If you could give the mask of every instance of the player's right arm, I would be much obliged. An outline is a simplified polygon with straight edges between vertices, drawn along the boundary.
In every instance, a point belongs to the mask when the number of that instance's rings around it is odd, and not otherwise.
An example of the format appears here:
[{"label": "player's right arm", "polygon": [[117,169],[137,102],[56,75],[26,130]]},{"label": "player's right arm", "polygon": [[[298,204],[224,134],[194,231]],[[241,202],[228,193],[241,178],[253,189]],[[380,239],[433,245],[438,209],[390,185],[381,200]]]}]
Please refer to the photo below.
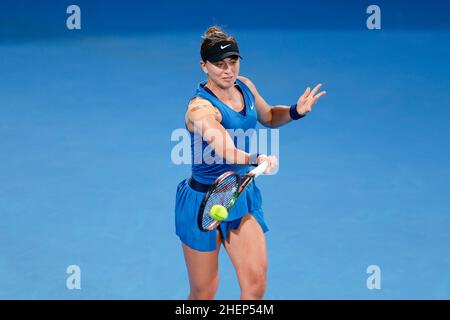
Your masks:
[{"label": "player's right arm", "polygon": [[194,98],[189,104],[186,114],[186,124],[189,131],[200,134],[207,143],[215,150],[216,154],[223,159],[225,163],[232,164],[250,164],[250,154],[236,148],[232,139],[226,130],[221,124],[221,114],[209,101],[199,98]]}]

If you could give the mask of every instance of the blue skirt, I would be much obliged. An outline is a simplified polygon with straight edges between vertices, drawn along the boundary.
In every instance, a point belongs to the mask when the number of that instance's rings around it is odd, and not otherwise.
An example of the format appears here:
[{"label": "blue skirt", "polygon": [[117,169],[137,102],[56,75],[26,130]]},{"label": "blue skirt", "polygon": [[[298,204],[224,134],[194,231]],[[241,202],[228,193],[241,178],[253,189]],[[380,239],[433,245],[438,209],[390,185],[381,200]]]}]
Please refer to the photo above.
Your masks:
[{"label": "blue skirt", "polygon": [[[189,185],[187,178],[178,184],[176,195],[175,216],[175,221],[176,233],[184,244],[193,249],[200,251],[212,251],[216,250],[216,231],[202,231],[198,225],[198,220],[199,208],[204,197],[205,193],[194,190]],[[228,241],[230,230],[239,228],[240,223],[243,217],[248,213],[255,217],[264,232],[269,231],[265,223],[262,208],[262,200],[260,191],[253,180],[245,189],[229,212],[228,218],[220,223],[218,228],[222,238]]]}]

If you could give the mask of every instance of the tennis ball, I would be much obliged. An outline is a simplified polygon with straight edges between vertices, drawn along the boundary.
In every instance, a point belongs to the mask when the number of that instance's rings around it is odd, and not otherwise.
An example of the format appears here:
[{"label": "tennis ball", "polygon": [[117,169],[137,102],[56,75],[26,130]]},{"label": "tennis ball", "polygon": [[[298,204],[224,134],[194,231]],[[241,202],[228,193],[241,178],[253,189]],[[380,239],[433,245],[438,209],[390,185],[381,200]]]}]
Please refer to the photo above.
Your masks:
[{"label": "tennis ball", "polygon": [[224,206],[220,205],[213,205],[210,211],[210,216],[214,219],[220,221],[221,221],[225,220],[228,216],[228,212],[226,208]]}]

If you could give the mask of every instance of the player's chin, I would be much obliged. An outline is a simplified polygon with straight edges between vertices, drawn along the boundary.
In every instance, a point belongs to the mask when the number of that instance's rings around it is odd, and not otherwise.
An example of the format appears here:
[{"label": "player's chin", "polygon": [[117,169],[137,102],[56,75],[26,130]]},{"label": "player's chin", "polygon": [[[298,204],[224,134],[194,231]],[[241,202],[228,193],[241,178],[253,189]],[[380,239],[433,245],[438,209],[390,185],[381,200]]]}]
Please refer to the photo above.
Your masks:
[{"label": "player's chin", "polygon": [[224,86],[225,87],[229,87],[233,86],[235,81],[236,81],[236,77],[223,77],[222,76],[221,81]]}]

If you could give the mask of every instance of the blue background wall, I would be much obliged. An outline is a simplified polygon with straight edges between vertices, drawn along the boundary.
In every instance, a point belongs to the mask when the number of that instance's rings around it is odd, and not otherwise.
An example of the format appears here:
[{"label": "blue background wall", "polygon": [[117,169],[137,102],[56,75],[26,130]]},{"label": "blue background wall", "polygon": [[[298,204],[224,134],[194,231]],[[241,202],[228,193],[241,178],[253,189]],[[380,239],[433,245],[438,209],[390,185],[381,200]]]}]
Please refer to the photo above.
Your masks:
[{"label": "blue background wall", "polygon": [[197,30],[216,23],[233,28],[256,29],[297,29],[306,30],[317,29],[326,30],[347,29],[358,30],[365,29],[366,9],[371,4],[379,5],[382,10],[382,21],[384,29],[407,29],[448,29],[450,25],[449,13],[450,5],[448,1],[408,1],[404,0],[371,2],[358,0],[336,1],[327,0],[309,1],[262,1],[252,0],[236,2],[197,1],[164,0],[148,1],[133,0],[125,1],[90,0],[68,1],[42,1],[2,0],[0,15],[0,34],[3,38],[36,38],[67,35],[68,31],[65,27],[66,8],[71,4],[78,4],[82,9],[83,17],[83,34],[139,34],[166,31]]}]

